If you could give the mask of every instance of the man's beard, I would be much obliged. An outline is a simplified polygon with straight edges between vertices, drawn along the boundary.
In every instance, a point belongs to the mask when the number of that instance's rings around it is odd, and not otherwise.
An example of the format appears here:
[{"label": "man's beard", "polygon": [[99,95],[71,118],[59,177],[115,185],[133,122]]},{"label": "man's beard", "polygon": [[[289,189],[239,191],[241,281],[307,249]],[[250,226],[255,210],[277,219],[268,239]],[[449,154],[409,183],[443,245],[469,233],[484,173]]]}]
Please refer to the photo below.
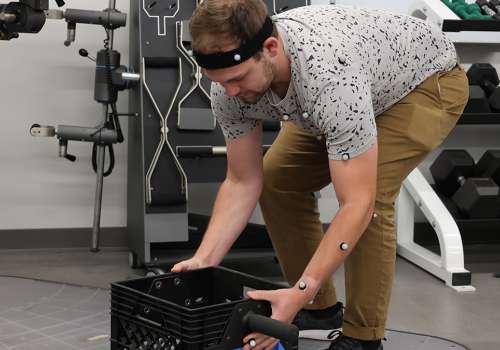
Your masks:
[{"label": "man's beard", "polygon": [[242,95],[238,96],[240,100],[247,104],[255,104],[260,100],[267,90],[266,88],[266,91],[257,93],[252,92],[251,94],[246,96]]},{"label": "man's beard", "polygon": [[261,91],[251,92],[247,96],[243,95],[239,95],[238,98],[242,101],[247,104],[256,104],[264,95],[269,89],[274,78],[274,72],[273,68],[272,63],[267,60],[267,59],[263,57],[264,62],[263,65],[263,72],[265,83],[265,87]]}]

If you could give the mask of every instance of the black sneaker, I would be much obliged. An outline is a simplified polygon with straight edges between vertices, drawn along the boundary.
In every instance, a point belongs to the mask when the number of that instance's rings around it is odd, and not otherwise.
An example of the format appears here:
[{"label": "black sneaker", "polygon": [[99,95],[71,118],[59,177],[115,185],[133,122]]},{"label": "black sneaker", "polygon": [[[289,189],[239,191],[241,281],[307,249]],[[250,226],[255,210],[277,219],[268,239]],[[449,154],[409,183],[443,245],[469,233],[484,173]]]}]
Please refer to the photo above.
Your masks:
[{"label": "black sneaker", "polygon": [[331,343],[328,349],[324,350],[383,350],[383,346],[381,340],[375,341],[364,341],[355,339],[344,335],[340,332],[335,334],[337,337]]},{"label": "black sneaker", "polygon": [[304,338],[320,340],[330,340],[339,333],[336,333],[341,329],[343,320],[343,306],[341,302],[337,302],[335,305],[321,310],[302,310],[298,312],[292,323],[299,328],[299,337]]}]

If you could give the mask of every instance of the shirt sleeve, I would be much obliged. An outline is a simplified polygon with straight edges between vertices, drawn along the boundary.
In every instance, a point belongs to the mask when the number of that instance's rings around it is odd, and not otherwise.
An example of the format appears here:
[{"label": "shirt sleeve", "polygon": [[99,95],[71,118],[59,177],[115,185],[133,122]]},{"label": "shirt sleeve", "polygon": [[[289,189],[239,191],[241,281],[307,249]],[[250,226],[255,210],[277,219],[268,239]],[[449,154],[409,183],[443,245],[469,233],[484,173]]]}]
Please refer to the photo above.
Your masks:
[{"label": "shirt sleeve", "polygon": [[346,160],[357,156],[370,149],[376,141],[377,133],[371,95],[370,82],[361,75],[352,71],[330,82],[319,94],[313,107],[313,121],[325,136],[327,149],[330,160]]},{"label": "shirt sleeve", "polygon": [[230,139],[236,139],[245,136],[255,129],[258,124],[258,120],[245,117],[241,106],[236,97],[227,96],[224,91],[223,87],[217,83],[212,83],[211,88],[211,99],[212,111],[222,131],[225,138]]}]

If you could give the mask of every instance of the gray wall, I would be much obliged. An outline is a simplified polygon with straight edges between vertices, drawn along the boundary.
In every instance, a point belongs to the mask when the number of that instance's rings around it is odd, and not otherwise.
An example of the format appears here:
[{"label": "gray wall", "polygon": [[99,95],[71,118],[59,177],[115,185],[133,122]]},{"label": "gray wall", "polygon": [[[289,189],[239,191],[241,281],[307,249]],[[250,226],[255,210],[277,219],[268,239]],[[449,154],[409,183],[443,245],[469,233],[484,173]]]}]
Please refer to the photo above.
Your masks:
[{"label": "gray wall", "polygon": [[[77,162],[71,163],[57,156],[58,149],[56,140],[47,138],[32,138],[28,133],[29,126],[35,122],[48,125],[67,124],[90,126],[96,125],[101,119],[101,108],[93,99],[93,62],[78,56],[77,50],[84,46],[92,55],[103,46],[104,32],[100,27],[84,25],[77,27],[77,43],[67,49],[63,44],[66,34],[64,21],[49,21],[39,35],[23,35],[21,39],[1,43],[0,68],[1,83],[0,88],[1,117],[0,140],[0,230],[48,228],[74,228],[91,227],[92,220],[95,177],[90,165],[91,148],[89,144],[79,143],[70,144],[69,152],[78,156]],[[115,147],[117,162],[114,173],[106,179],[104,185],[102,227],[123,227],[126,223],[126,143]],[[456,147],[468,146],[479,156],[482,146],[500,148],[499,127],[457,127],[446,144]],[[191,210],[209,214],[217,186],[212,185],[195,185],[191,190]],[[459,51],[463,62],[489,61],[500,64],[500,54],[491,55],[491,48],[499,50],[499,46],[494,47],[460,46]],[[330,220],[336,208],[333,191],[329,188],[322,192],[320,203],[323,221]],[[126,63],[128,55],[128,28],[116,31],[115,46],[122,54],[122,63]],[[108,1],[88,0],[68,0],[68,7],[100,10],[106,7]],[[376,7],[385,8],[404,13],[412,1],[391,1],[376,2]],[[348,1],[338,0],[337,3],[374,7],[374,2],[366,0]],[[117,0],[117,8],[128,13],[128,0]],[[126,94],[121,93],[120,110],[124,110],[126,105]],[[254,221],[261,222],[258,212],[254,217]],[[315,3],[329,3],[325,0]]]},{"label": "gray wall", "polygon": [[[81,25],[77,27],[76,42],[69,49],[63,45],[66,35],[66,25],[64,21],[48,21],[40,33],[35,35],[21,35],[20,39],[7,42],[0,41],[1,52],[0,59],[0,101],[2,126],[0,130],[0,230],[11,229],[89,227],[92,223],[95,176],[91,168],[91,145],[86,143],[70,143],[68,152],[77,156],[75,164],[58,157],[58,145],[55,138],[33,138],[28,133],[30,125],[36,123],[48,125],[66,124],[70,125],[93,126],[102,121],[102,107],[93,100],[93,91],[95,63],[78,55],[78,48],[86,48],[92,56],[103,46],[104,30],[101,26]],[[102,226],[126,226],[126,144],[115,147],[117,163],[113,174],[105,179]],[[107,7],[109,1],[97,0],[70,0],[65,7],[100,10]],[[128,27],[116,31],[115,46],[122,54],[123,62],[128,62]],[[117,0],[117,8],[128,13],[129,0]],[[127,103],[126,94],[119,103],[123,111]],[[51,8],[56,3],[51,0]]]}]

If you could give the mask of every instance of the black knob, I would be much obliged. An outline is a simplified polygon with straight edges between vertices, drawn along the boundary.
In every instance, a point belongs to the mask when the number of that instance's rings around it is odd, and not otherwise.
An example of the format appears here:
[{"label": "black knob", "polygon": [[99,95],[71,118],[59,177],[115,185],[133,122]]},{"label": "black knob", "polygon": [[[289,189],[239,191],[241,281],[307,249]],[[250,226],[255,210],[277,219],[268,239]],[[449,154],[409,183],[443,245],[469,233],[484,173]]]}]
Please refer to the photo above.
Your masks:
[{"label": "black knob", "polygon": [[83,57],[88,57],[88,52],[87,50],[82,48],[82,49],[79,50],[79,54]]},{"label": "black knob", "polygon": [[89,56],[89,54],[87,50],[82,48],[82,49],[79,50],[79,54],[83,57],[87,57],[88,58],[92,61],[95,62],[95,59],[94,58]]},{"label": "black knob", "polygon": [[66,154],[68,155],[65,155],[65,158],[72,162],[74,162],[76,160],[76,156],[70,154]]},{"label": "black knob", "polygon": [[65,4],[64,0],[56,0],[56,2],[59,8],[60,7],[61,7],[65,5]]}]

